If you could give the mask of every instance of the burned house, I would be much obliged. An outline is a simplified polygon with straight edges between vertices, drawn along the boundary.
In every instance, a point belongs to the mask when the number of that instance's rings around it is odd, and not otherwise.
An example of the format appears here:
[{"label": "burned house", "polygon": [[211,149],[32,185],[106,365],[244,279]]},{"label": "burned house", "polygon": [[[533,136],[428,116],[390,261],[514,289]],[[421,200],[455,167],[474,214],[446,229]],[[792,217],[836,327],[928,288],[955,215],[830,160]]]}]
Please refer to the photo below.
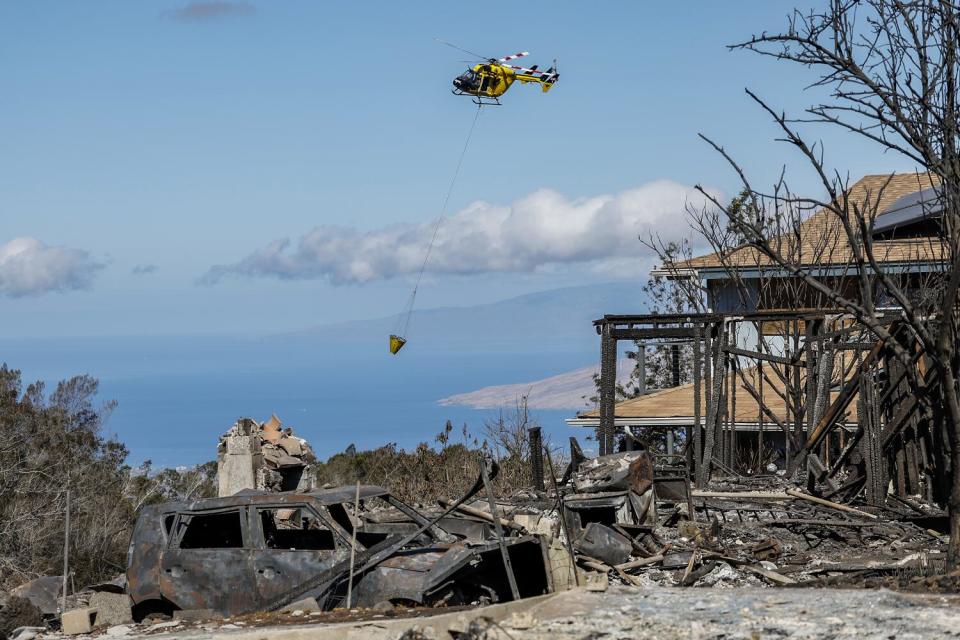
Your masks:
[{"label": "burned house", "polygon": [[217,451],[218,473],[218,494],[222,497],[231,496],[243,490],[278,491],[308,491],[314,487],[314,479],[310,469],[315,457],[310,445],[303,439],[295,436],[291,428],[285,428],[274,414],[267,422],[260,423],[250,418],[240,418],[220,439]]},{"label": "burned house", "polygon": [[[887,274],[896,275],[901,285],[915,296],[921,296],[931,274],[944,270],[945,250],[937,237],[936,223],[940,214],[936,191],[937,179],[928,173],[866,175],[842,194],[850,208],[869,214],[874,211],[871,244],[877,263]],[[673,264],[664,264],[652,273],[663,277],[696,280],[706,289],[708,310],[721,314],[739,314],[764,311],[827,310],[836,306],[825,294],[812,289],[752,246],[743,245],[726,252],[712,253]],[[859,300],[859,273],[853,249],[835,214],[822,208],[802,222],[792,238],[783,238],[782,251],[796,264],[830,285],[849,299]],[[898,309],[897,301],[884,299],[883,287],[876,286],[873,292],[880,308]]]},{"label": "burned house", "polygon": [[[604,316],[593,323],[601,341],[601,381],[598,407],[567,421],[573,425],[595,429],[600,455],[644,444],[637,434],[662,433],[667,454],[683,452],[697,485],[706,486],[712,475],[762,471],[769,460],[780,470],[807,470],[811,486],[824,485],[826,495],[844,497],[861,494],[880,502],[891,482],[898,497],[917,496],[943,506],[950,487],[941,448],[946,439],[941,426],[911,396],[903,363],[893,356],[897,349],[917,353],[910,377],[929,380],[929,369],[919,348],[898,325],[900,308],[877,294],[878,324],[896,338],[883,340],[819,292],[746,243],[726,251],[663,266],[655,275],[696,281],[706,293],[709,310],[703,313]],[[926,174],[866,176],[843,194],[846,203],[862,211],[875,211],[869,239],[877,264],[915,298],[930,294],[943,265],[943,247],[936,235],[936,183]],[[795,263],[856,301],[873,272],[859,273],[854,249],[833,213],[821,209],[806,219],[783,245]],[[651,348],[669,350],[674,368],[673,388],[642,390],[637,397],[617,401],[616,365],[618,344],[630,342],[642,353]]]}]

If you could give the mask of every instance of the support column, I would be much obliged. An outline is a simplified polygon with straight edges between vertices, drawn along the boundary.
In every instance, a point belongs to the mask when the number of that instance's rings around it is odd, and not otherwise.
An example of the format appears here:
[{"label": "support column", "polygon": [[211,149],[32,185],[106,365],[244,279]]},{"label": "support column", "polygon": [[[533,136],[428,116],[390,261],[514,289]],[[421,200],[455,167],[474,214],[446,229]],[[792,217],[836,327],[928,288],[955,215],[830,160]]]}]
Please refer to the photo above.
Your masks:
[{"label": "support column", "polygon": [[614,422],[616,378],[616,362],[617,340],[611,336],[611,325],[605,322],[602,326],[601,337],[600,390],[600,421],[598,432],[599,454],[604,455],[614,453],[614,437],[615,431]]},{"label": "support column", "polygon": [[543,460],[543,451],[541,427],[532,427],[528,430],[530,451],[532,479],[533,488],[538,491],[545,491]]},{"label": "support column", "polygon": [[697,323],[694,328],[693,351],[694,403],[693,409],[694,415],[693,427],[687,431],[686,447],[688,452],[688,460],[694,464],[688,464],[689,470],[693,477],[697,479],[702,456],[701,403],[704,385],[702,379],[704,365],[701,358],[701,351],[703,335],[703,324]]},{"label": "support column", "polygon": [[677,343],[670,346],[671,352],[672,385],[672,387],[676,387],[680,386],[680,347]]},{"label": "support column", "polygon": [[638,380],[637,384],[638,394],[640,396],[646,395],[646,350],[645,343],[641,342],[637,342],[637,362]]},{"label": "support column", "polygon": [[[738,459],[737,420],[737,393],[740,387],[738,382],[739,362],[738,355],[728,354],[728,404],[729,408],[728,421],[729,436],[728,453],[729,457],[728,464],[731,470],[735,470]],[[739,322],[735,321],[730,324],[727,342],[729,347],[739,348],[738,337]]]}]

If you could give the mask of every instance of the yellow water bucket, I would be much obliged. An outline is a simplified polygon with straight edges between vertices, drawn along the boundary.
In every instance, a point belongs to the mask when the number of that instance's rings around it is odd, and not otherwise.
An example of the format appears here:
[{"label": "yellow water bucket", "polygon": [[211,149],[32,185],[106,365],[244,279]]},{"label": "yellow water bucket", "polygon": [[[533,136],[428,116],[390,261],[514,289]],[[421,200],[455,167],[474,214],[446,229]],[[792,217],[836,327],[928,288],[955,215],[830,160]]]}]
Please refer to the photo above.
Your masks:
[{"label": "yellow water bucket", "polygon": [[391,354],[396,355],[403,347],[406,343],[406,339],[402,337],[395,335],[390,335],[390,350]]}]

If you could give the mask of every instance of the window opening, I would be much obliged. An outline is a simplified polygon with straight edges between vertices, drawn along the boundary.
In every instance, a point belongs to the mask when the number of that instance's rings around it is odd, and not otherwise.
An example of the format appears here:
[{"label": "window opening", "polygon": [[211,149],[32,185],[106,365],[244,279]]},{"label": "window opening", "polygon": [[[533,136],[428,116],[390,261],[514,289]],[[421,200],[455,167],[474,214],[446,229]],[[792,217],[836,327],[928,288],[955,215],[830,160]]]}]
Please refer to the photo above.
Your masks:
[{"label": "window opening", "polygon": [[266,548],[290,550],[336,550],[335,535],[310,511],[303,508],[267,508],[258,510]]},{"label": "window opening", "polygon": [[217,513],[185,515],[181,516],[179,528],[181,533],[179,548],[184,549],[233,548],[243,548],[241,511],[230,511]]},{"label": "window opening", "polygon": [[[347,505],[341,504],[328,505],[328,510],[334,521],[342,527],[347,533],[352,535],[353,525],[353,520],[347,510]],[[357,531],[356,536],[357,542],[362,546],[366,548],[372,547],[387,538],[389,534],[369,532],[363,530],[363,524]],[[365,506],[365,501],[361,501],[360,513],[363,513]],[[351,513],[353,509],[353,504],[348,505]]]}]

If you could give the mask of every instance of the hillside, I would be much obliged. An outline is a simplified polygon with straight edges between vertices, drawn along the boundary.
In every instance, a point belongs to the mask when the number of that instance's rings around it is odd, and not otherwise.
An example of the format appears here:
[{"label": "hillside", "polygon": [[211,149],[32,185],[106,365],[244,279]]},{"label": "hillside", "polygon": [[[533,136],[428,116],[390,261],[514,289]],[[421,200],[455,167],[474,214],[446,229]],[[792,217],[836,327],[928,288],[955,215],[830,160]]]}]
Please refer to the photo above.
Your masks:
[{"label": "hillside", "polygon": [[[517,352],[558,351],[593,353],[598,347],[598,338],[590,322],[606,313],[641,313],[647,306],[640,282],[621,281],[547,290],[480,305],[459,307],[440,307],[415,311],[411,321],[405,354],[413,351],[456,350],[466,353],[497,351]],[[319,326],[284,335],[301,345],[305,342],[321,342],[336,346],[368,341],[378,349],[385,348],[387,336],[397,324],[396,316]]]}]

